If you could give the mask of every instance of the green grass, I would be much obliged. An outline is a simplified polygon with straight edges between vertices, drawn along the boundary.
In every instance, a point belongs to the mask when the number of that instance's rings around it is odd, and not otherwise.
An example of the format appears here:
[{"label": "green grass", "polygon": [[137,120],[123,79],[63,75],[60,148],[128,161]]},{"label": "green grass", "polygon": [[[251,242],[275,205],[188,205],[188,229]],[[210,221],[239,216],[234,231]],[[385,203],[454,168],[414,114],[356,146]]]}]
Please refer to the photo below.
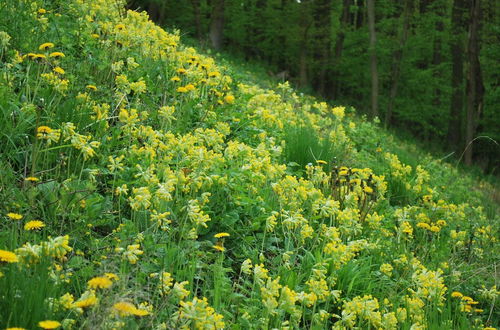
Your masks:
[{"label": "green grass", "polygon": [[[124,13],[122,5],[96,0],[91,3],[42,1],[29,5],[12,0],[1,3],[0,29],[12,38],[3,44],[0,61],[0,273],[0,327],[36,328],[41,320],[55,320],[65,328],[193,328],[265,329],[270,328],[408,328],[424,325],[431,329],[466,329],[497,325],[495,280],[498,245],[498,207],[492,197],[495,187],[491,178],[483,178],[434,158],[412,143],[394,137],[376,124],[356,115],[355,109],[331,106],[268,78],[265,68],[219,54],[214,59],[182,44],[175,34],[167,33],[134,12]],[[88,280],[105,276],[113,282],[106,288],[88,286]],[[450,296],[456,290],[478,302],[474,305]],[[34,231],[24,227],[37,219],[46,225]],[[17,262],[9,263],[7,250],[17,255]],[[43,42],[53,42],[55,47],[40,51]],[[65,58],[49,57],[53,51],[64,52]],[[28,53],[43,54],[46,58],[32,59]],[[460,311],[468,305],[482,311]],[[381,271],[389,264],[394,269],[388,274]],[[218,233],[229,233],[224,239],[213,236]],[[66,73],[54,73],[57,66]]]}]

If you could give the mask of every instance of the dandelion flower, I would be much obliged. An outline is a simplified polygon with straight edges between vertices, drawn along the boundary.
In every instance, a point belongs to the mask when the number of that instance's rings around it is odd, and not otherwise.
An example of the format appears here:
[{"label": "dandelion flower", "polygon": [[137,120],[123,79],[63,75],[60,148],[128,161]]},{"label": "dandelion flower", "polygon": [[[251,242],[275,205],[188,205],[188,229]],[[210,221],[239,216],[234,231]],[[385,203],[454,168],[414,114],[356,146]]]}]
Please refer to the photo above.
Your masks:
[{"label": "dandelion flower", "polygon": [[171,78],[170,81],[175,82],[179,82],[180,80],[181,79],[177,76],[175,76]]},{"label": "dandelion flower", "polygon": [[8,217],[12,220],[20,220],[24,217],[22,215],[17,213],[11,212],[10,211],[7,215],[7,217]]},{"label": "dandelion flower", "polygon": [[319,164],[327,164],[327,162],[323,160],[316,160],[316,163]]},{"label": "dandelion flower", "polygon": [[229,104],[230,104],[234,103],[235,99],[236,98],[232,95],[227,95],[224,97],[224,101]]},{"label": "dandelion flower", "polygon": [[0,262],[2,262],[13,263],[18,262],[18,258],[16,254],[12,252],[4,250],[0,250]]},{"label": "dandelion flower", "polygon": [[109,279],[113,281],[115,281],[119,280],[119,278],[116,274],[112,273],[105,273],[105,276]]},{"label": "dandelion flower", "polygon": [[222,252],[226,251],[224,250],[226,249],[222,246],[217,244],[212,246],[215,250]]},{"label": "dandelion flower", "polygon": [[44,43],[39,46],[39,50],[46,50],[54,47],[54,44],[50,42],[46,42],[48,43]]},{"label": "dandelion flower", "polygon": [[64,58],[65,56],[65,54],[61,52],[53,52],[48,55],[50,56],[48,57],[57,59],[60,58]]},{"label": "dandelion flower", "polygon": [[44,329],[56,329],[61,326],[61,323],[57,321],[49,320],[44,320],[46,321],[41,321],[38,323],[39,327],[43,328]]},{"label": "dandelion flower", "polygon": [[219,238],[228,237],[230,236],[230,234],[226,232],[220,232],[222,233],[218,233],[214,235],[215,238]]},{"label": "dandelion flower", "polygon": [[119,302],[113,305],[113,310],[118,314],[121,316],[129,316],[133,315],[138,316],[144,316],[149,314],[149,312],[145,310],[139,309],[133,304],[128,302]]},{"label": "dandelion flower", "polygon": [[65,70],[60,67],[56,67],[53,69],[53,73],[54,72],[58,74],[65,74]]},{"label": "dandelion flower", "polygon": [[95,277],[89,280],[88,283],[89,288],[96,289],[100,288],[103,289],[109,288],[112,284],[112,282],[108,277],[102,276],[100,277]]},{"label": "dandelion flower", "polygon": [[52,129],[50,127],[46,126],[39,126],[37,129],[37,138],[42,138],[46,136],[47,135],[52,132]]},{"label": "dandelion flower", "polygon": [[82,295],[79,300],[74,303],[73,306],[79,308],[85,308],[90,307],[97,304],[98,300],[95,294],[95,291],[91,290],[87,291],[85,291]]},{"label": "dandelion flower", "polygon": [[44,14],[48,11],[45,10],[47,9],[41,8],[39,10],[38,8],[38,12],[37,10],[38,14],[44,15],[42,14]]},{"label": "dandelion flower", "polygon": [[94,85],[90,85],[92,84],[88,85],[87,84],[86,88],[93,91],[97,91],[97,87]]},{"label": "dandelion flower", "polygon": [[180,93],[187,93],[188,91],[189,90],[185,87],[181,86],[182,87],[178,87],[176,91]]},{"label": "dandelion flower", "polygon": [[42,221],[38,220],[33,220],[28,222],[24,225],[24,229],[28,231],[39,230],[46,226]]}]

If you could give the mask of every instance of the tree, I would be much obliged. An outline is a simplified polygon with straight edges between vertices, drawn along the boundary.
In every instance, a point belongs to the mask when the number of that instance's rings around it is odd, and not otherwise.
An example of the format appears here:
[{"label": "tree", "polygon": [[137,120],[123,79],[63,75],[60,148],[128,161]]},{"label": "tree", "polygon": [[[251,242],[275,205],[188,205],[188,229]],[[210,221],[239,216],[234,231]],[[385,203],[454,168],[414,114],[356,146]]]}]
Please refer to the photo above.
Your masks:
[{"label": "tree", "polygon": [[351,0],[343,0],[342,13],[340,17],[340,27],[337,33],[334,49],[334,54],[332,74],[332,88],[331,95],[333,99],[337,98],[339,93],[338,89],[340,82],[338,76],[339,75],[338,66],[340,62],[342,54],[346,31],[349,22],[350,16],[350,12]]},{"label": "tree", "polygon": [[466,143],[465,158],[465,165],[472,165],[473,145],[473,141],[477,126],[477,120],[482,112],[484,92],[484,88],[479,57],[480,48],[479,41],[480,18],[481,12],[481,5],[480,0],[471,0],[470,17],[469,31],[468,36],[467,59],[468,64],[467,81],[467,117],[465,143]]},{"label": "tree", "polygon": [[404,0],[404,7],[402,15],[403,20],[403,24],[398,46],[393,53],[393,59],[391,71],[391,77],[392,81],[391,86],[388,106],[385,118],[385,126],[387,127],[391,122],[394,104],[398,89],[399,81],[400,79],[401,63],[403,55],[403,51],[408,37],[408,32],[410,24],[410,20],[412,8],[412,0]]},{"label": "tree", "polygon": [[367,5],[368,23],[370,39],[369,46],[370,59],[371,77],[371,112],[373,118],[379,115],[378,106],[378,91],[379,85],[377,67],[376,42],[375,21],[375,17],[374,0],[367,0]]},{"label": "tree", "polygon": [[452,71],[451,86],[452,90],[451,103],[449,115],[448,130],[447,137],[448,145],[453,148],[458,148],[461,134],[463,103],[463,98],[464,94],[463,89],[463,57],[464,49],[463,42],[465,31],[466,21],[465,17],[466,11],[466,0],[454,0],[452,12],[451,44],[452,58]]},{"label": "tree", "polygon": [[210,27],[210,38],[212,45],[213,49],[219,50],[222,48],[223,40],[224,15],[224,0],[213,0],[212,9]]}]

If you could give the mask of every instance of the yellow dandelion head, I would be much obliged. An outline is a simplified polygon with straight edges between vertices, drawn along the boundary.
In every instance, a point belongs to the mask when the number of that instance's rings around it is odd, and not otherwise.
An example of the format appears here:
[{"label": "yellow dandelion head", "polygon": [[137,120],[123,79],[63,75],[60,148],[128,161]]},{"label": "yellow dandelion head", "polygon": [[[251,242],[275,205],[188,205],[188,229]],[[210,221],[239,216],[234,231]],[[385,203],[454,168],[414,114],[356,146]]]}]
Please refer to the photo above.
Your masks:
[{"label": "yellow dandelion head", "polygon": [[33,220],[28,222],[24,225],[24,229],[28,231],[39,230],[46,226],[42,221],[38,220]]},{"label": "yellow dandelion head", "polygon": [[61,325],[61,323],[57,321],[49,320],[44,320],[46,321],[41,321],[38,323],[39,327],[43,328],[44,329],[56,329],[60,327]]},{"label": "yellow dandelion head", "polygon": [[230,104],[234,103],[235,99],[235,97],[233,95],[229,94],[230,95],[226,95],[224,98],[224,102]]},{"label": "yellow dandelion head", "polygon": [[12,212],[8,212],[10,213],[7,213],[7,217],[11,219],[12,220],[21,220],[23,217],[23,215],[16,213]]},{"label": "yellow dandelion head", "polygon": [[64,58],[65,56],[65,54],[61,52],[51,52],[53,53],[49,54],[49,57],[52,58],[56,58],[56,59],[60,58]]},{"label": "yellow dandelion head", "polygon": [[230,234],[226,232],[220,232],[222,233],[218,233],[214,235],[215,238],[219,238],[228,237],[230,236]]},{"label": "yellow dandelion head", "polygon": [[217,244],[212,246],[215,250],[222,252],[226,251],[225,250],[225,248],[221,245]]},{"label": "yellow dandelion head", "polygon": [[58,74],[65,74],[65,70],[60,67],[56,67],[53,69],[53,73],[54,72]]},{"label": "yellow dandelion head", "polygon": [[50,42],[46,42],[48,43],[44,43],[39,46],[39,50],[43,50],[43,51],[54,47],[54,44]]},{"label": "yellow dandelion head", "polygon": [[42,137],[47,135],[53,131],[50,127],[46,126],[39,126],[37,129],[37,138],[42,138]]},{"label": "yellow dandelion head", "polygon": [[86,88],[93,91],[97,91],[97,87],[94,85],[90,85],[92,84],[88,85],[87,84]]},{"label": "yellow dandelion head", "polygon": [[109,278],[105,276],[100,276],[102,277],[95,277],[89,280],[88,283],[88,287],[92,289],[105,289],[111,287],[112,283],[112,282]]},{"label": "yellow dandelion head", "polygon": [[16,254],[12,252],[5,250],[0,250],[0,262],[13,263],[14,263],[18,262],[18,258]]}]

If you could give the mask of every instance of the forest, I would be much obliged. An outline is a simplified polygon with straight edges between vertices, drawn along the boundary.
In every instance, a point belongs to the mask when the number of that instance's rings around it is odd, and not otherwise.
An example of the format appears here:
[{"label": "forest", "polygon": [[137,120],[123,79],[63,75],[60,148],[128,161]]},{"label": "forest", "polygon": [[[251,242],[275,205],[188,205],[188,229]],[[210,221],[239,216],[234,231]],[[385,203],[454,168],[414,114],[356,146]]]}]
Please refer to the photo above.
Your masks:
[{"label": "forest", "polygon": [[487,172],[497,174],[500,161],[500,76],[500,3],[493,0],[247,0],[131,0],[128,7],[146,9],[153,20],[164,26],[180,29],[202,43],[215,49],[239,55],[246,60],[254,60],[268,64],[270,74],[279,79],[292,81],[295,86],[328,100],[333,104],[348,104],[370,117],[378,117],[384,126],[410,135],[441,154],[453,153],[454,159],[463,161],[470,166],[473,162]]}]

